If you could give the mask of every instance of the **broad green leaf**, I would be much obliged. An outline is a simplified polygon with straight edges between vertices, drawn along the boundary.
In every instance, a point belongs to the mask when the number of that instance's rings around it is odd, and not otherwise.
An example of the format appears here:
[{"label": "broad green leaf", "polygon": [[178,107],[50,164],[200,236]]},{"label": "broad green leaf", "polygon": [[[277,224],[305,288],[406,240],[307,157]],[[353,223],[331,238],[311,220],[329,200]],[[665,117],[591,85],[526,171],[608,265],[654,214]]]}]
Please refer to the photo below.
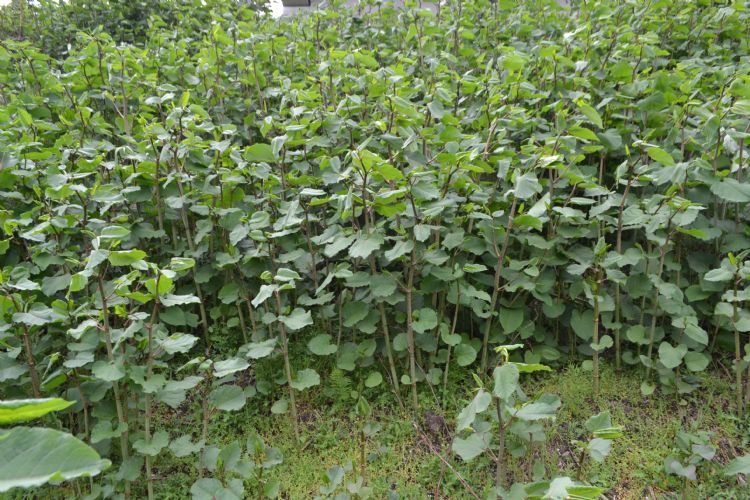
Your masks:
[{"label": "broad green leaf", "polygon": [[536,372],[541,371],[551,372],[553,370],[550,367],[539,363],[527,363],[511,362],[517,369],[521,373],[532,373]]},{"label": "broad green leaf", "polygon": [[77,292],[82,290],[85,288],[88,281],[88,277],[85,274],[79,273],[72,275],[71,280],[69,287],[69,292]]},{"label": "broad green leaf", "polygon": [[597,111],[591,106],[582,102],[579,106],[580,110],[587,119],[593,124],[599,128],[603,128],[603,122],[601,117]]},{"label": "broad green leaf", "polygon": [[729,280],[733,278],[733,273],[729,270],[723,267],[721,267],[707,272],[704,276],[704,280],[715,282],[724,282]]},{"label": "broad green leaf", "polygon": [[431,226],[424,224],[416,224],[413,228],[413,232],[415,237],[417,241],[422,242],[426,241],[430,236],[432,230]]},{"label": "broad green leaf", "polygon": [[671,155],[667,152],[660,148],[655,146],[653,146],[646,149],[646,151],[650,158],[657,162],[667,166],[674,166],[675,162]]},{"label": "broad green leaf", "polygon": [[521,408],[513,412],[516,417],[522,420],[530,421],[534,421],[542,419],[554,419],[557,411],[561,405],[561,401],[556,396],[544,395],[536,401],[524,404]]},{"label": "broad green leaf", "polygon": [[587,419],[584,425],[587,430],[591,432],[594,432],[601,429],[608,428],[612,426],[611,416],[609,411],[604,411],[592,416]]},{"label": "broad green leaf", "polygon": [[40,290],[41,288],[39,284],[24,277],[8,285],[11,288],[18,290],[22,290],[26,291],[33,290]]},{"label": "broad green leaf", "polygon": [[505,333],[511,333],[516,331],[521,325],[524,319],[524,308],[519,308],[511,309],[502,307],[500,311],[499,320],[502,327]]},{"label": "broad green leaf", "polygon": [[707,346],[709,340],[708,333],[702,328],[698,325],[696,319],[696,322],[691,322],[686,325],[684,330],[686,335],[693,340],[698,343],[702,345]]},{"label": "broad green leaf", "polygon": [[369,304],[356,300],[352,302],[347,302],[344,306],[344,326],[351,327],[355,325],[367,317],[370,311]]},{"label": "broad green leaf", "polygon": [[482,389],[480,389],[471,402],[467,406],[462,409],[457,418],[456,432],[460,432],[466,429],[470,429],[473,424],[477,414],[484,412],[489,406],[492,400],[492,398],[490,394]]},{"label": "broad green leaf", "polygon": [[129,266],[138,261],[142,260],[146,257],[146,253],[142,250],[132,249],[134,250],[120,251],[113,251],[109,252],[108,259],[113,266]]},{"label": "broad green leaf", "polygon": [[384,162],[379,164],[374,167],[375,171],[383,177],[387,181],[394,181],[399,180],[403,178],[403,173],[398,169],[392,165]]},{"label": "broad green leaf", "polygon": [[380,298],[388,297],[394,294],[397,288],[397,283],[395,279],[388,275],[373,275],[370,281],[370,286],[373,296]]},{"label": "broad green leaf", "polygon": [[696,468],[695,464],[684,465],[677,459],[673,457],[668,457],[665,463],[665,468],[666,472],[682,477],[692,480],[696,480]]},{"label": "broad green leaf", "polygon": [[626,338],[631,342],[642,345],[648,345],[649,341],[648,335],[646,329],[643,325],[632,325],[626,332]]},{"label": "broad green leaf", "polygon": [[121,363],[112,363],[104,361],[97,361],[91,366],[92,374],[98,379],[109,382],[113,382],[122,379],[126,374],[124,369]]},{"label": "broad green leaf", "polygon": [[675,347],[666,342],[662,342],[659,347],[659,360],[666,368],[673,369],[680,365],[687,352],[688,348],[683,343]]},{"label": "broad green leaf", "polygon": [[193,500],[242,500],[244,497],[244,489],[241,484],[233,484],[234,488],[226,488],[218,479],[212,478],[201,478],[193,483],[190,489]]},{"label": "broad green leaf", "polygon": [[319,334],[311,339],[308,343],[308,348],[314,355],[323,356],[334,354],[337,350],[337,346],[331,343],[332,336],[327,334]]},{"label": "broad green leaf", "polygon": [[605,458],[610,454],[612,443],[609,439],[595,438],[590,440],[586,448],[589,455],[593,460],[599,463],[603,462]]},{"label": "broad green leaf", "polygon": [[316,371],[312,369],[306,369],[299,371],[292,381],[290,385],[296,390],[301,391],[320,384],[320,377]]},{"label": "broad green leaf", "polygon": [[42,279],[42,284],[41,289],[44,294],[48,296],[52,296],[56,294],[56,293],[69,287],[71,283],[71,275],[67,273],[59,276],[50,277],[46,277]]},{"label": "broad green leaf", "polygon": [[353,258],[366,258],[373,252],[379,249],[384,242],[384,238],[380,234],[376,233],[366,234],[363,233],[358,236],[356,240],[349,249],[349,255]]},{"label": "broad green leaf", "polygon": [[462,339],[460,335],[455,333],[451,334],[447,328],[443,329],[441,327],[441,339],[446,345],[453,346],[459,345]]},{"label": "broad green leaf", "polygon": [[749,454],[734,459],[728,463],[724,470],[724,475],[733,475],[742,474],[746,475],[750,474],[750,454]]},{"label": "broad green leaf", "polygon": [[240,293],[240,288],[238,284],[230,282],[225,284],[219,291],[218,297],[220,301],[224,304],[230,304],[235,303],[239,299]]},{"label": "broad green leaf", "polygon": [[327,244],[323,252],[326,257],[333,258],[340,252],[347,248],[355,241],[356,237],[355,235],[343,236],[345,235],[340,235],[335,237],[331,243]]},{"label": "broad green leaf", "polygon": [[586,341],[591,340],[593,336],[594,320],[593,311],[589,310],[582,311],[574,310],[571,315],[571,326],[578,337]]},{"label": "broad green leaf", "polygon": [[[147,290],[154,296],[158,295],[162,296],[171,291],[174,285],[173,280],[165,274],[160,272],[158,278],[158,292],[157,289],[157,279],[153,278],[146,280],[145,285]],[[172,305],[181,305],[188,302],[193,295],[187,295],[185,296],[174,296],[175,299],[168,301],[162,300],[166,308]],[[184,297],[186,301],[182,301],[179,297]],[[199,301],[196,297],[193,301]]]},{"label": "broad green leaf", "polygon": [[[189,294],[183,295],[167,294],[160,299],[162,304],[166,307],[170,307],[175,306],[193,304],[198,304],[201,302],[197,296]],[[161,280],[159,288],[162,289]]]},{"label": "broad green leaf", "polygon": [[280,316],[279,319],[289,330],[298,330],[313,324],[312,317],[310,311],[300,308],[296,308],[287,316]]},{"label": "broad green leaf", "polygon": [[50,412],[62,410],[74,404],[61,398],[47,398],[45,399],[32,399],[10,400],[0,401],[0,425],[6,425],[36,419]]},{"label": "broad green leaf", "polygon": [[369,388],[377,387],[381,384],[383,380],[383,376],[380,372],[374,371],[369,374],[365,381],[365,386]]},{"label": "broad green leaf", "polygon": [[706,354],[693,351],[685,353],[684,360],[686,365],[689,370],[695,372],[699,372],[705,370],[708,366],[710,362],[710,357]]},{"label": "broad green leaf", "polygon": [[17,427],[7,430],[0,430],[0,494],[16,487],[27,488],[39,486],[51,481],[62,481],[84,476],[95,476],[110,466],[109,460],[101,459],[95,450],[71,435],[54,429]]},{"label": "broad green leaf", "polygon": [[607,150],[608,151],[619,151],[622,147],[622,137],[619,132],[615,129],[612,128],[600,133],[596,134],[596,135]]},{"label": "broad green leaf", "polygon": [[742,99],[736,101],[732,107],[732,111],[738,114],[746,116],[750,116],[750,99]]},{"label": "broad green leaf", "polygon": [[433,309],[429,308],[423,308],[418,311],[418,319],[414,321],[412,325],[415,332],[419,333],[423,333],[429,331],[433,329],[437,326],[438,319],[437,314]]},{"label": "broad green leaf", "polygon": [[262,285],[258,293],[251,302],[252,306],[257,308],[260,305],[266,300],[273,295],[277,288],[277,285]]},{"label": "broad green leaf", "polygon": [[123,226],[113,225],[111,226],[107,226],[102,229],[100,233],[99,238],[103,240],[122,239],[126,237],[131,234],[131,230]]},{"label": "broad green leaf", "polygon": [[481,264],[470,263],[466,263],[463,267],[463,271],[467,273],[473,273],[482,272],[487,270],[487,267],[485,265]]},{"label": "broad green leaf", "polygon": [[401,240],[397,241],[391,249],[384,252],[385,257],[390,261],[392,261],[406,254],[411,252],[414,246],[412,240]]},{"label": "broad green leaf", "polygon": [[608,335],[603,335],[600,339],[598,344],[591,342],[590,347],[594,350],[600,352],[606,349],[611,348],[614,344],[612,337]]},{"label": "broad green leaf", "polygon": [[198,337],[192,335],[181,333],[176,333],[162,340],[158,341],[161,348],[169,354],[182,353],[186,353],[195,345],[198,340]]},{"label": "broad green leaf", "polygon": [[457,437],[453,439],[452,450],[465,461],[470,461],[482,454],[489,446],[490,437],[489,434],[483,433],[472,433],[466,438]]},{"label": "broad green leaf", "polygon": [[[596,500],[600,498],[607,492],[607,488],[595,487],[596,486],[574,485],[570,485],[565,488],[566,492],[565,498],[572,500]],[[548,498],[554,498],[552,495]]]},{"label": "broad green leaf", "polygon": [[739,182],[735,179],[731,178],[726,178],[719,182],[716,182],[711,185],[711,192],[725,202],[745,203],[750,201],[750,185],[746,182]]},{"label": "broad green leaf", "polygon": [[225,411],[235,411],[239,410],[245,405],[246,397],[245,393],[240,386],[233,385],[223,385],[211,391],[209,395],[209,404],[214,408]]},{"label": "broad green leaf", "polygon": [[407,349],[408,345],[408,341],[406,333],[403,332],[396,335],[393,339],[393,347],[396,352],[401,352]]},{"label": "broad green leaf", "polygon": [[140,455],[156,456],[169,444],[169,434],[163,430],[155,432],[149,440],[142,438],[137,440],[133,443],[133,447]]},{"label": "broad green leaf", "polygon": [[455,347],[455,357],[456,361],[459,366],[467,366],[473,363],[476,358],[478,353],[471,345],[462,343]]},{"label": "broad green leaf", "polygon": [[272,338],[267,340],[259,342],[253,342],[246,345],[241,350],[247,358],[254,359],[258,359],[269,356],[275,348],[276,344],[276,338]]},{"label": "broad green leaf", "polygon": [[213,366],[214,370],[214,376],[217,378],[221,378],[236,372],[244,370],[248,368],[250,364],[245,360],[237,357],[215,362]]},{"label": "broad green leaf", "polygon": [[301,279],[301,276],[295,271],[291,269],[287,268],[281,268],[277,270],[275,277],[274,275],[274,280],[282,282],[287,282],[299,280]]},{"label": "broad green leaf", "polygon": [[289,403],[287,399],[280,399],[273,404],[270,411],[274,414],[283,414],[287,412]]},{"label": "broad green leaf", "polygon": [[28,312],[13,313],[13,322],[22,323],[31,326],[41,326],[60,321],[64,319],[64,316],[51,308],[44,306],[35,306],[34,308],[27,311]]},{"label": "broad green leaf", "polygon": [[257,143],[246,148],[244,154],[245,159],[251,162],[260,162],[273,163],[275,159],[271,145],[261,143]]},{"label": "broad green leaf", "polygon": [[599,139],[595,133],[589,129],[582,127],[573,126],[575,127],[569,127],[568,131],[570,134],[577,138],[589,141],[599,142]]},{"label": "broad green leaf", "polygon": [[656,388],[657,387],[653,384],[647,381],[643,381],[641,384],[640,388],[642,395],[647,396],[653,394]]},{"label": "broad green leaf", "polygon": [[514,222],[517,227],[526,227],[541,231],[543,227],[542,221],[538,218],[534,216],[527,214],[522,214],[514,217]]},{"label": "broad green leaf", "polygon": [[123,423],[113,427],[109,421],[105,420],[101,420],[95,425],[91,431],[91,442],[95,443],[121,436],[127,429],[127,424]]},{"label": "broad green leaf", "polygon": [[515,181],[514,193],[517,198],[524,200],[528,199],[536,194],[541,192],[542,188],[536,176],[532,173],[529,172],[524,174],[516,176]]},{"label": "broad green leaf", "polygon": [[176,272],[184,271],[193,268],[195,265],[195,260],[191,258],[173,257],[170,261],[170,269]]},{"label": "broad green leaf", "polygon": [[184,435],[173,440],[169,445],[169,449],[176,457],[181,458],[197,453],[204,448],[205,444],[202,440],[197,442],[193,443],[190,435]]},{"label": "broad green leaf", "polygon": [[513,363],[508,363],[495,368],[493,373],[494,383],[493,394],[497,397],[507,401],[515,392],[518,387],[519,377],[520,376],[518,368]]}]

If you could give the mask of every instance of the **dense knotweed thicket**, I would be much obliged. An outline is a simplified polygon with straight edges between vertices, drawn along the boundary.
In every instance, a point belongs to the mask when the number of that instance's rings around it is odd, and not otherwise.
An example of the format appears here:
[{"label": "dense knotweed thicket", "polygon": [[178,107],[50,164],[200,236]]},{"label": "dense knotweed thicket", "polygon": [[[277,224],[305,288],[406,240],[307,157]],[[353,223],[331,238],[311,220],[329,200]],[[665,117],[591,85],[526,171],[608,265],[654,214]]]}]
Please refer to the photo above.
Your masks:
[{"label": "dense knotweed thicket", "polygon": [[[116,464],[96,486],[140,497],[147,485],[129,482],[159,466],[158,453],[200,453],[200,467],[218,456],[206,451],[208,421],[214,411],[240,409],[259,387],[278,396],[273,412],[289,411],[296,423],[295,394],[320,383],[320,374],[288,354],[301,346],[332,361],[340,371],[365,374],[368,388],[386,381],[407,407],[444,389],[450,369],[486,373],[497,364],[496,344],[524,344],[524,362],[555,365],[574,359],[589,365],[596,385],[600,363],[642,367],[643,393],[694,391],[698,373],[722,356],[733,358],[739,414],[750,397],[745,346],[750,329],[748,171],[750,136],[750,13],[747,2],[673,1],[637,2],[598,0],[564,7],[551,0],[518,2],[450,1],[435,11],[377,6],[364,15],[335,8],[277,21],[250,7],[231,3],[166,2],[181,21],[138,18],[131,38],[116,25],[97,30],[87,21],[73,40],[74,17],[38,17],[38,31],[0,42],[0,291],[0,395],[6,398],[59,396],[75,402],[62,422]],[[203,401],[194,439],[152,427],[152,415],[158,405],[180,406],[187,396]],[[261,356],[275,359],[278,376],[239,382]],[[254,441],[247,451],[274,457],[267,445]],[[210,485],[237,493],[242,483]],[[90,3],[73,1],[67,16]],[[128,10],[130,2],[107,2]]]},{"label": "dense knotweed thicket", "polygon": [[11,0],[8,5],[0,10],[0,39],[28,40],[37,48],[48,54],[58,58],[69,55],[69,49],[76,44],[76,36],[81,31],[91,33],[100,30],[107,33],[117,44],[125,43],[143,46],[148,39],[149,30],[152,22],[161,29],[176,29],[184,33],[190,33],[211,22],[211,15],[223,11],[224,15],[234,16],[234,10],[243,4],[246,9],[265,10],[264,4],[252,1],[228,0],[221,2],[213,0],[46,0]]}]

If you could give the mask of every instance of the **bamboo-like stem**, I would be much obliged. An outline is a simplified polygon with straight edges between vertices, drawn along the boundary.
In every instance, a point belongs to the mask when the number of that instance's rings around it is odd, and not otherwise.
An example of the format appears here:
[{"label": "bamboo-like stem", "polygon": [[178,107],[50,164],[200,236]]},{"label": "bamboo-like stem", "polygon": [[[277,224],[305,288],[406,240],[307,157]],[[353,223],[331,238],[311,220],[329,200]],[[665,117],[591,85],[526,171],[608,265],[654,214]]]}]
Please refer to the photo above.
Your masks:
[{"label": "bamboo-like stem", "polygon": [[[104,268],[97,276],[97,282],[102,304],[103,322],[102,327],[104,334],[108,360],[111,363],[115,364],[114,352],[110,330],[107,297],[104,290],[103,280]],[[119,383],[113,380],[112,384],[115,401],[116,412],[119,426],[125,428],[120,436],[120,442],[121,456],[124,462],[129,458],[128,437],[127,421],[126,420],[122,402]],[[125,487],[126,488],[125,495],[127,499],[130,495],[130,483],[126,480]]]},{"label": "bamboo-like stem", "polygon": [[[620,284],[615,282],[615,367],[618,372],[621,368],[621,312],[622,304]],[[622,255],[622,239],[624,206],[633,182],[633,176],[630,175],[625,189],[622,198],[618,211],[617,229],[616,238],[616,251],[618,255]]]},{"label": "bamboo-like stem", "polygon": [[[28,326],[24,323],[20,323],[22,331],[22,339],[27,363],[29,370],[29,374],[31,379],[32,391],[34,398],[41,398],[40,385],[40,381],[33,353],[30,336],[30,332]],[[22,312],[20,305],[16,299],[12,294],[7,294],[17,312]]]},{"label": "bamboo-like stem", "polygon": [[[649,342],[647,356],[649,360],[649,365],[646,373],[648,378],[651,372],[653,348],[659,303],[659,292],[657,288],[654,291],[652,311],[649,335]],[[669,229],[664,243],[660,248],[660,256],[659,265],[657,271],[657,277],[660,279],[662,275],[665,263],[666,254],[670,239],[671,233]]]},{"label": "bamboo-like stem", "polygon": [[[155,293],[154,304],[149,322],[146,327],[148,337],[147,354],[147,378],[151,378],[153,374],[153,362],[154,358],[153,343],[153,329],[159,310],[160,305],[159,290],[159,284],[161,273],[157,271],[157,275],[155,281]],[[146,392],[145,397],[144,435],[147,442],[151,440],[151,419],[152,415],[151,402],[151,395]],[[153,500],[154,496],[153,487],[153,475],[151,469],[150,456],[145,456],[145,470],[147,481],[147,495],[149,500]]]},{"label": "bamboo-like stem", "polygon": [[246,326],[244,317],[244,313],[242,311],[242,302],[238,299],[235,304],[237,309],[241,332],[243,339],[243,343],[247,343],[248,341],[246,330]]},{"label": "bamboo-like stem", "polygon": [[[300,434],[297,409],[296,404],[294,390],[292,386],[292,372],[288,349],[288,339],[285,325],[281,322],[279,322],[279,330],[281,338],[281,344],[284,363],[285,377],[286,375],[290,401],[290,405],[292,416],[295,435],[298,442],[300,439]],[[282,309],[279,291],[277,289],[274,293],[277,315],[281,315]]]},{"label": "bamboo-like stem", "polygon": [[495,398],[496,406],[496,410],[498,421],[499,429],[498,444],[496,461],[496,476],[495,480],[496,484],[496,488],[502,488],[504,483],[504,475],[503,462],[505,451],[506,430],[506,426],[504,422],[502,406],[502,402],[500,398]]},{"label": "bamboo-like stem", "polygon": [[409,368],[412,398],[412,403],[415,410],[419,407],[416,379],[415,342],[413,327],[413,296],[414,274],[416,263],[416,250],[412,249],[411,256],[408,266],[407,275],[407,282],[405,291],[406,295],[406,326],[409,360]]},{"label": "bamboo-like stem", "polygon": [[739,312],[737,304],[738,279],[735,277],[733,284],[734,299],[732,303],[733,312],[733,316],[732,320],[734,332],[734,337],[735,357],[734,361],[736,392],[736,397],[738,417],[742,419],[744,412],[744,406],[742,380],[743,380],[741,366],[742,359],[741,348],[742,348],[741,343],[740,333],[737,327],[737,323],[739,319]]},{"label": "bamboo-like stem", "polygon": [[497,259],[493,287],[490,304],[490,314],[486,321],[484,334],[483,336],[481,365],[480,370],[483,375],[486,372],[488,359],[488,350],[489,338],[492,326],[492,320],[497,306],[500,290],[501,273],[505,256],[506,255],[510,239],[510,235],[514,226],[515,213],[517,208],[517,198],[514,197],[510,210],[509,217],[502,249],[498,254],[496,246],[495,248]]},{"label": "bamboo-like stem", "polygon": [[[443,384],[441,406],[442,409],[445,404],[447,391],[448,379],[451,357],[452,346],[448,344],[448,350],[447,354],[443,379]],[[451,337],[455,332],[457,325],[459,310],[460,309],[459,282],[456,280],[456,300],[450,333]]]},{"label": "bamboo-like stem", "polygon": [[360,473],[362,480],[363,484],[367,484],[366,467],[366,435],[364,431],[364,425],[365,427],[364,419],[360,416],[360,426],[359,430],[360,446]]},{"label": "bamboo-like stem", "polygon": [[[208,432],[210,413],[210,409],[208,400],[211,384],[211,371],[208,370],[202,397],[202,428],[201,435],[203,443],[207,443],[208,437]],[[202,478],[206,467],[206,462],[205,458],[206,448],[204,447],[201,454],[198,473],[200,478]],[[208,355],[208,348],[206,351],[206,355]]]},{"label": "bamboo-like stem", "polygon": [[[199,308],[205,343],[210,348],[209,330],[207,316],[202,291],[200,285],[197,280],[197,272],[195,266],[191,270],[193,277],[196,295],[199,300]],[[185,231],[186,238],[191,254],[194,255],[196,250],[195,244],[186,208],[183,204],[180,209],[181,217]],[[184,198],[185,194],[183,185],[180,176],[181,172],[178,168],[175,177],[180,196]],[[177,165],[176,150],[175,148],[174,157],[175,168]]]},{"label": "bamboo-like stem", "polygon": [[596,347],[593,352],[593,389],[595,401],[599,399],[599,394],[600,390],[599,383],[599,351],[598,347],[599,341],[600,315],[599,292],[599,288],[602,276],[602,271],[598,268],[592,292],[594,305],[593,332],[593,342]]}]

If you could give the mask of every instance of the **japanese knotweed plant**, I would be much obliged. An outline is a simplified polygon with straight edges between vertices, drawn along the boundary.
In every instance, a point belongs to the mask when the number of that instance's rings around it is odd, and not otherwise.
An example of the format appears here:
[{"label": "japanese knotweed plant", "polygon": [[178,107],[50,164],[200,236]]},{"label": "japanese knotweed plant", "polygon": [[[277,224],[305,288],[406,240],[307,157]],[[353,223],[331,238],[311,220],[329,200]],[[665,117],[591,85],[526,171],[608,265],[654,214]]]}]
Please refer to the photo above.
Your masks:
[{"label": "japanese knotweed plant", "polygon": [[592,461],[598,463],[602,463],[611,452],[612,445],[612,441],[623,436],[623,427],[613,425],[609,412],[605,411],[591,417],[585,422],[584,427],[587,432],[591,437],[586,441],[574,441],[573,444],[579,449],[580,453],[577,464],[578,470],[578,478],[583,479],[587,463]]},{"label": "japanese knotweed plant", "polygon": [[[269,321],[275,321],[278,329],[284,365],[284,370],[288,392],[291,415],[297,440],[301,439],[297,407],[295,397],[295,390],[301,391],[320,384],[320,377],[316,371],[309,368],[301,370],[295,373],[292,368],[289,353],[289,340],[288,331],[294,331],[299,330],[313,323],[310,312],[298,307],[292,309],[287,306],[288,314],[282,305],[281,292],[288,290],[294,290],[296,280],[301,278],[297,272],[287,268],[279,268],[274,277],[267,271],[260,277],[269,283],[262,285],[257,295],[253,300],[253,305],[257,306],[267,299],[273,297],[276,314],[270,316]],[[282,405],[286,404],[285,400],[280,400]]]},{"label": "japanese knotweed plant", "polygon": [[[283,461],[282,453],[277,449],[266,445],[260,436],[253,435],[247,439],[245,448],[236,441],[222,448],[211,446],[206,448],[205,467],[209,472],[218,477],[200,478],[191,485],[190,491],[194,500],[209,500],[219,498],[242,498],[252,496],[256,498],[276,498],[279,494],[281,483],[276,479],[268,479],[266,475],[268,471]],[[243,480],[252,480],[255,484],[255,492],[247,492]]]},{"label": "japanese knotweed plant", "polygon": [[[535,399],[529,399],[520,386],[520,374],[552,370],[544,365],[510,361],[510,351],[522,348],[521,344],[500,346],[495,349],[500,355],[500,363],[493,371],[494,384],[491,393],[485,390],[479,377],[474,378],[480,386],[476,395],[469,405],[463,408],[457,418],[456,434],[451,449],[465,461],[472,461],[484,453],[489,454],[495,463],[495,484],[491,491],[492,497],[530,497],[550,495],[573,496],[578,495],[582,498],[596,498],[605,490],[583,484],[566,477],[555,478],[551,481],[539,481],[531,484],[513,483],[508,488],[505,462],[509,447],[508,436],[518,440],[521,449],[513,452],[514,457],[524,453],[524,441],[528,441],[530,447],[535,442],[544,441],[544,428],[540,421],[554,420],[561,403],[555,395],[545,394]],[[587,421],[587,428],[595,433],[606,428],[609,432],[601,435],[611,438],[617,437],[620,429],[612,428],[608,414],[603,413]],[[599,462],[609,452],[609,441],[596,437],[584,448]]]},{"label": "japanese knotweed plant", "polygon": [[706,462],[710,462],[714,459],[717,449],[711,444],[711,433],[704,431],[690,432],[679,431],[675,439],[675,445],[671,453],[666,459],[664,465],[665,473],[683,478],[684,482],[682,489],[682,495],[688,498],[691,494],[691,483],[697,480],[698,468]]},{"label": "japanese knotweed plant", "polygon": [[[742,342],[741,334],[750,331],[750,315],[744,305],[750,298],[746,284],[750,276],[750,263],[746,259],[749,252],[746,250],[737,255],[730,253],[722,261],[720,267],[709,271],[704,275],[703,279],[710,282],[726,284],[727,289],[721,297],[721,302],[716,303],[715,315],[721,321],[727,324],[734,334],[734,362],[736,401],[738,415],[742,416],[750,400],[750,382],[747,386],[747,398],[743,393],[743,372],[747,365],[747,356],[748,344]],[[747,377],[750,381],[750,370]],[[742,354],[743,350],[747,351],[745,355]]]},{"label": "japanese knotweed plant", "polygon": [[[580,362],[594,371],[611,362],[618,369],[642,368],[642,393],[688,393],[700,386],[699,374],[727,356],[735,359],[738,413],[750,398],[743,358],[744,278],[741,262],[721,264],[728,254],[739,256],[748,246],[748,150],[750,128],[749,13],[744,4],[681,0],[646,4],[601,0],[565,6],[555,0],[513,2],[476,0],[439,4],[436,9],[379,7],[353,16],[341,6],[276,21],[246,2],[159,2],[148,20],[118,1],[105,21],[81,3],[16,3],[2,14],[4,38],[0,43],[0,391],[5,399],[60,397],[76,403],[67,410],[66,431],[87,440],[116,465],[81,488],[105,495],[158,496],[160,458],[172,446],[201,456],[194,473],[206,472],[210,422],[220,411],[239,411],[253,395],[267,396],[287,384],[286,397],[271,396],[273,413],[295,412],[305,389],[319,384],[319,374],[302,361],[305,348],[354,378],[384,377],[395,400],[409,407],[446,401],[453,380],[478,370],[486,384],[500,356],[490,346],[521,343],[526,365]],[[194,430],[161,428],[156,416],[176,411],[187,401]],[[261,357],[267,373],[255,370]]]},{"label": "japanese knotweed plant", "polygon": [[520,373],[531,373],[537,371],[550,371],[546,365],[513,362],[509,360],[509,351],[523,347],[519,344],[497,347],[501,355],[501,364],[494,369],[493,374],[494,385],[491,392],[485,391],[479,379],[480,387],[472,402],[461,411],[457,418],[456,433],[464,433],[467,429],[471,432],[465,437],[457,435],[453,442],[453,451],[465,460],[472,460],[491,448],[491,443],[496,441],[494,456],[496,474],[495,487],[499,489],[504,487],[506,483],[505,461],[506,447],[506,440],[509,433],[520,435],[543,431],[543,429],[530,429],[540,420],[555,418],[555,414],[561,403],[555,396],[546,394],[535,400],[529,401],[520,390]]}]

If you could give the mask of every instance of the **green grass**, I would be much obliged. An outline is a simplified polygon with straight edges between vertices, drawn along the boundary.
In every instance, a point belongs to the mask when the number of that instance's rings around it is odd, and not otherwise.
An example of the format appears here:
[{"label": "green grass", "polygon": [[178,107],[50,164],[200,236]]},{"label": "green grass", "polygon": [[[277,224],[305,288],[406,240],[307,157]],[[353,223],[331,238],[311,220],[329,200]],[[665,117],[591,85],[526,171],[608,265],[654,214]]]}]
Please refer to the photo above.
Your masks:
[{"label": "green grass", "polygon": [[[625,436],[615,442],[611,453],[603,464],[584,464],[583,476],[594,484],[609,487],[607,498],[630,499],[676,497],[683,492],[684,481],[664,473],[664,460],[673,450],[677,431],[711,431],[717,454],[713,461],[699,465],[697,482],[686,492],[689,498],[747,498],[749,489],[735,478],[722,477],[720,467],[744,451],[748,428],[733,416],[732,387],[716,373],[704,375],[700,389],[689,395],[654,395],[644,398],[639,391],[640,376],[633,372],[616,373],[605,367],[601,379],[601,397],[597,405],[592,401],[591,374],[580,367],[570,367],[557,373],[526,381],[529,394],[554,393],[564,402],[556,421],[547,425],[546,442],[538,444],[522,457],[509,457],[508,469],[515,481],[528,482],[543,471],[546,478],[558,474],[578,476],[577,453],[571,441],[584,438],[583,425],[588,417],[601,410],[610,410],[614,424],[625,426]],[[268,397],[257,396],[239,413],[220,413],[211,421],[210,434],[212,443],[244,442],[248,435],[257,431],[269,444],[283,451],[284,462],[271,470],[271,476],[281,480],[284,498],[309,498],[318,494],[326,469],[351,462],[355,470],[347,474],[347,480],[354,480],[359,466],[358,420],[346,397],[348,387],[339,380],[331,384],[331,377],[324,377],[322,388],[309,392],[299,403],[305,444],[297,445],[289,417],[269,414],[270,404],[279,394]],[[454,472],[441,466],[441,461],[424,443],[425,438],[446,457],[450,446],[449,440],[433,433],[423,424],[423,413],[418,420],[424,433],[421,437],[415,430],[411,413],[400,409],[382,387],[374,389],[373,420],[382,426],[380,432],[367,442],[367,479],[377,498],[386,498],[389,491],[397,491],[401,498],[431,498],[438,484],[443,498],[470,498]],[[195,459],[167,459],[156,486],[160,498],[180,498],[188,494]],[[443,415],[452,432],[456,414],[471,395],[471,378],[453,381],[442,411],[430,391],[423,390],[423,410]],[[454,469],[479,493],[491,484],[495,469],[487,457],[463,464],[457,457],[447,456]],[[166,414],[173,432],[184,424],[185,431],[195,424],[190,417],[177,418]],[[255,492],[255,485],[249,482],[245,490]]]},{"label": "green grass", "polygon": [[[614,424],[625,426],[624,437],[614,442],[611,454],[602,465],[595,464],[587,470],[587,476],[596,478],[596,483],[610,487],[609,498],[637,499],[664,496],[681,491],[683,481],[664,472],[664,461],[675,446],[675,438],[678,430],[714,432],[711,443],[718,448],[713,463],[705,463],[698,467],[698,483],[689,495],[701,498],[724,496],[728,498],[747,498],[748,490],[734,479],[721,477],[720,467],[739,454],[743,454],[747,431],[733,415],[732,399],[733,393],[730,384],[715,374],[702,376],[700,389],[689,395],[663,395],[656,393],[650,397],[643,397],[639,390],[640,380],[636,373],[625,372],[619,375],[608,369],[603,372],[601,380],[601,397],[597,410],[610,410]],[[596,410],[591,396],[593,392],[590,374],[579,367],[571,367],[557,376],[552,376],[539,384],[539,389],[559,395],[563,402],[558,421],[552,425],[548,437],[551,454],[557,463],[548,463],[550,469],[558,468],[574,476],[576,467],[568,443],[580,436],[583,422]]]}]

